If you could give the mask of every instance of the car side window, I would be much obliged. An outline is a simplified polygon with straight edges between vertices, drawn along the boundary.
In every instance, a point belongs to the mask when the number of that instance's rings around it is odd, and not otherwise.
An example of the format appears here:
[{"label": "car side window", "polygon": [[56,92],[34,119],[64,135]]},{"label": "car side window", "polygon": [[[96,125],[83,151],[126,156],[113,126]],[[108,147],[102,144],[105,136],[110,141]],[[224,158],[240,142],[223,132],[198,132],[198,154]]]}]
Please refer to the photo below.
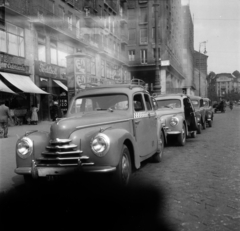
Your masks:
[{"label": "car side window", "polygon": [[152,110],[152,106],[151,101],[149,95],[145,94],[144,95],[145,102],[146,104],[147,110]]},{"label": "car side window", "polygon": [[134,95],[133,101],[134,105],[134,110],[137,111],[144,111],[145,109],[142,96],[141,94],[138,94]]}]

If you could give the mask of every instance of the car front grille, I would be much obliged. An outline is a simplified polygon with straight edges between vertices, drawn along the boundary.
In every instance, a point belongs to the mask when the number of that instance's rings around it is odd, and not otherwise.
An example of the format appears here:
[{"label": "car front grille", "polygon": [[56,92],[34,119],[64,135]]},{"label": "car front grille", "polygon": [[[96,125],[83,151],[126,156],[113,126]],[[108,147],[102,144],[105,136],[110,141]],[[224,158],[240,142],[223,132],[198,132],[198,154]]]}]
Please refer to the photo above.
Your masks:
[{"label": "car front grille", "polygon": [[81,150],[77,149],[77,145],[73,144],[72,144],[70,139],[57,139],[59,138],[52,140],[51,139],[48,146],[46,146],[45,151],[41,153],[41,157],[36,159],[36,165],[40,167],[43,166],[47,167],[66,166],[73,166],[90,165],[94,165],[94,163],[92,163],[88,162],[89,157],[81,154],[83,153]]}]

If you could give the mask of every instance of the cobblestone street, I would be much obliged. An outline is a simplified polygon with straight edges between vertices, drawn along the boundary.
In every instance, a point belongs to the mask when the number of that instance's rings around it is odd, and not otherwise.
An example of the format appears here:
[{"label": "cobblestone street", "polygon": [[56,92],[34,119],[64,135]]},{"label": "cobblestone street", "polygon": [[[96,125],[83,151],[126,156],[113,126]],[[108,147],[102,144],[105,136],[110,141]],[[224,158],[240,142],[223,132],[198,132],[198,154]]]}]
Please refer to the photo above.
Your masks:
[{"label": "cobblestone street", "polygon": [[165,215],[170,218],[169,222],[174,225],[174,230],[191,231],[195,230],[208,231],[220,231],[239,230],[240,224],[240,156],[239,152],[240,148],[240,108],[234,108],[233,112],[227,109],[226,113],[218,113],[214,115],[214,120],[213,127],[205,130],[194,139],[188,139],[185,147],[180,147],[173,145],[166,147],[163,162],[159,165],[151,164],[147,163],[135,176],[137,178],[144,178],[148,181],[162,188],[166,198],[165,211]]},{"label": "cobblestone street", "polygon": [[[181,147],[172,143],[165,148],[163,161],[158,164],[147,161],[143,162],[141,168],[133,174],[130,185],[126,190],[114,190],[94,174],[93,178],[85,176],[76,184],[71,181],[63,182],[59,185],[52,182],[44,187],[30,188],[26,185],[17,185],[6,194],[2,194],[1,201],[1,223],[0,227],[14,227],[27,217],[29,224],[36,225],[36,217],[44,222],[38,222],[39,227],[45,227],[45,218],[47,218],[49,228],[67,228],[74,227],[79,218],[81,223],[88,224],[88,230],[113,230],[126,231],[130,230],[147,231],[159,230],[164,231],[238,231],[240,226],[240,157],[239,153],[240,147],[240,107],[221,113],[214,114],[213,128],[208,128],[195,138],[189,138],[185,146]],[[10,223],[8,218],[20,211],[14,218],[14,222]],[[87,230],[82,225],[78,225],[84,228],[79,230]]]}]

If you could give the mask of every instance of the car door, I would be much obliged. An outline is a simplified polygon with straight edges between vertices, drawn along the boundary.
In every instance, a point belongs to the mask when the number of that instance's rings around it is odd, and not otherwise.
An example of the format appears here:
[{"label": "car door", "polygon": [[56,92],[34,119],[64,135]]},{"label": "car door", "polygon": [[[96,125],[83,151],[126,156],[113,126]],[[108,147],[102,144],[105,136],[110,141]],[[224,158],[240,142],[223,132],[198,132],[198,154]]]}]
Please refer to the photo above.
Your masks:
[{"label": "car door", "polygon": [[147,155],[151,152],[150,147],[151,140],[150,135],[151,137],[151,129],[149,117],[148,112],[146,109],[144,97],[142,93],[137,93],[133,95],[134,115],[134,124],[135,128],[136,140],[137,145],[136,145],[138,153],[140,157],[143,157]]},{"label": "car door", "polygon": [[149,148],[153,153],[157,148],[157,120],[156,113],[154,109],[154,108],[150,95],[146,93],[144,93],[144,98],[146,106],[146,108],[148,115],[148,120],[150,130],[149,133],[149,137],[150,141],[149,146],[150,146]]}]

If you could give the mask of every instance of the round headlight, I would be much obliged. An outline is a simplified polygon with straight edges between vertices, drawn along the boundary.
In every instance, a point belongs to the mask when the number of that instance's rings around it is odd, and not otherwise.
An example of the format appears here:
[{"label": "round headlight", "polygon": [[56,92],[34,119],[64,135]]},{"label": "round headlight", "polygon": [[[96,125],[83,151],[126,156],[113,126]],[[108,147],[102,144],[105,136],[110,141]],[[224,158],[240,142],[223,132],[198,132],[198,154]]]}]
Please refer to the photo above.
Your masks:
[{"label": "round headlight", "polygon": [[17,146],[17,153],[20,157],[24,159],[28,157],[32,154],[33,150],[33,142],[30,138],[26,137],[24,137],[18,141]]},{"label": "round headlight", "polygon": [[176,117],[172,117],[170,123],[171,126],[175,126],[179,123],[179,119]]},{"label": "round headlight", "polygon": [[200,117],[197,117],[197,121],[199,122],[200,121]]},{"label": "round headlight", "polygon": [[99,134],[93,138],[91,144],[91,148],[95,155],[99,156],[97,157],[101,157],[105,156],[109,149],[110,145],[110,140],[108,136],[104,134],[101,133]]}]

